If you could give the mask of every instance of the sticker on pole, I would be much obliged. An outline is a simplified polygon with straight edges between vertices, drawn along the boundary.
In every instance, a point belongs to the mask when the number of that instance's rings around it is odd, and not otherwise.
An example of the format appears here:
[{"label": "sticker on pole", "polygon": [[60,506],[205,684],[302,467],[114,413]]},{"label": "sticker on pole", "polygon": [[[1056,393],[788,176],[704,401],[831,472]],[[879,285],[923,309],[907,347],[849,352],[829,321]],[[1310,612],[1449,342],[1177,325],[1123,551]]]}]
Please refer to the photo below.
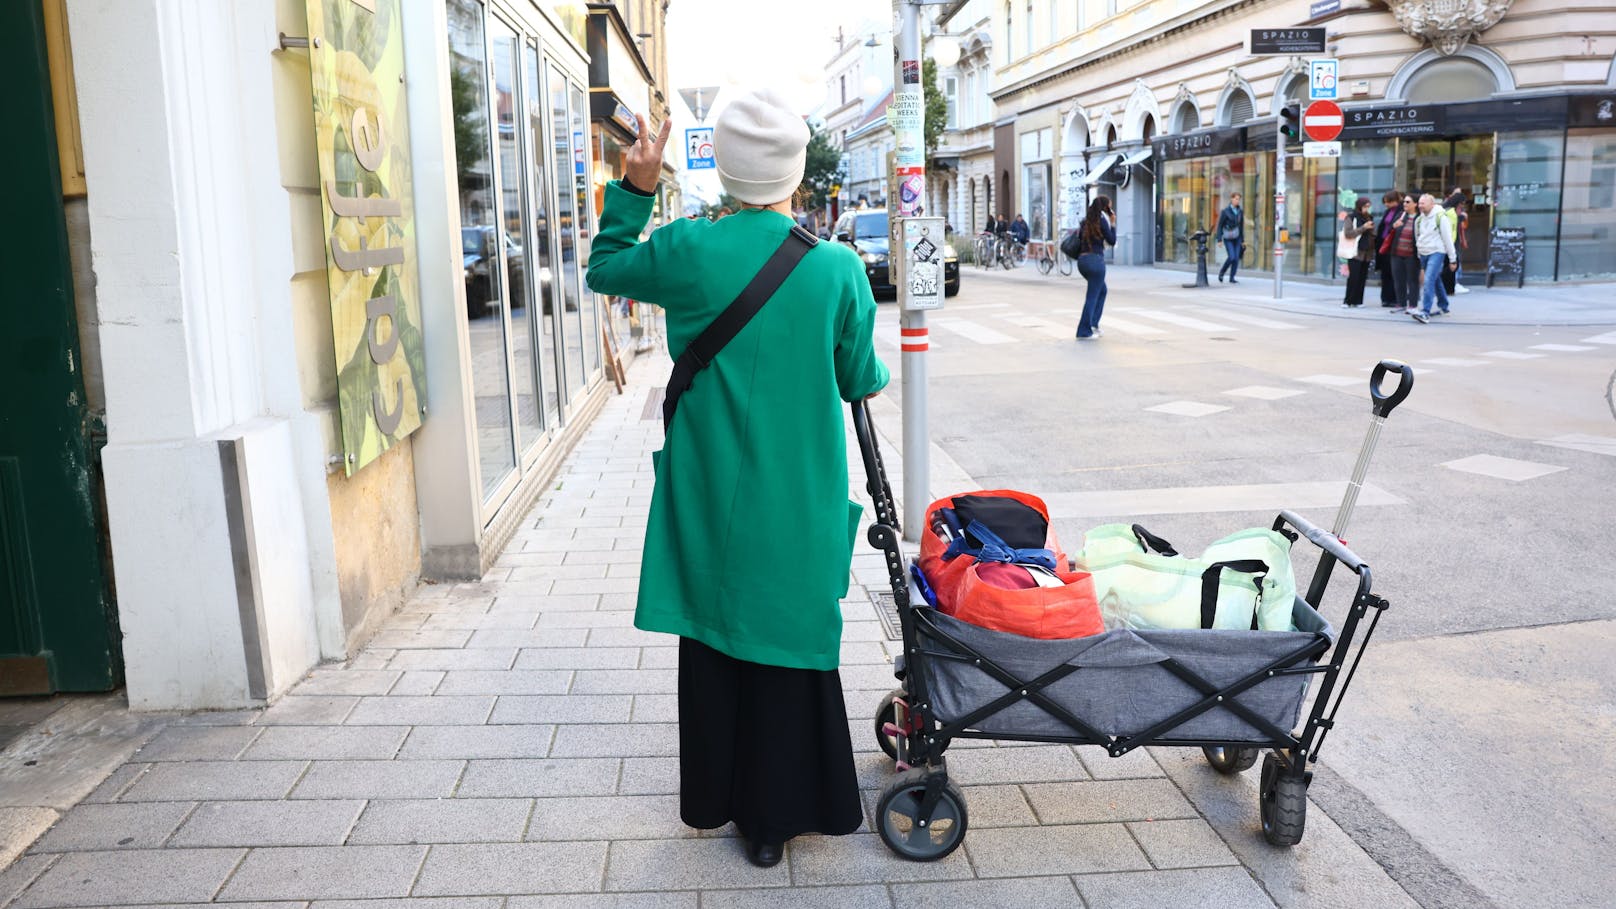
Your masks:
[{"label": "sticker on pole", "polygon": [[716,163],[713,151],[713,127],[698,127],[686,129],[687,157],[687,170],[716,169]]},{"label": "sticker on pole", "polygon": [[898,273],[900,301],[904,310],[933,310],[942,308],[944,301],[944,219],[936,217],[901,218],[903,268]]},{"label": "sticker on pole", "polygon": [[1337,139],[1343,130],[1344,120],[1342,109],[1332,100],[1318,100],[1313,102],[1305,109],[1302,119],[1302,126],[1308,137],[1315,142],[1329,142]]},{"label": "sticker on pole", "polygon": [[[1311,141],[1303,143],[1303,158],[1340,158],[1342,153],[1342,143],[1338,141],[1316,142]],[[1343,207],[1351,208],[1350,204]]]}]

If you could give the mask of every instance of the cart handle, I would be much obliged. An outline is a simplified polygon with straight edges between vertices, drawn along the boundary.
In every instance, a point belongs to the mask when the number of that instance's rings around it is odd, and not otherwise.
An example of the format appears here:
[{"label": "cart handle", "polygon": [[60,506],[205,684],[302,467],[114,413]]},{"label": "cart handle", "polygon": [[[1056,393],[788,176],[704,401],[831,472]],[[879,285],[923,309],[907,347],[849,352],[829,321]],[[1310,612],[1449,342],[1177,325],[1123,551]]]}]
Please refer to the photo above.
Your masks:
[{"label": "cart handle", "polygon": [[[1396,360],[1384,359],[1373,368],[1370,384],[1373,413],[1378,417],[1385,418],[1403,401],[1408,397],[1414,383],[1414,373],[1411,366]],[[1381,383],[1389,372],[1397,372],[1400,377],[1398,385],[1389,395],[1382,392]]]},{"label": "cart handle", "polygon": [[1296,513],[1284,509],[1275,520],[1274,529],[1279,530],[1284,524],[1288,524],[1310,541],[1362,578],[1368,574],[1368,565],[1331,532],[1321,529]]}]

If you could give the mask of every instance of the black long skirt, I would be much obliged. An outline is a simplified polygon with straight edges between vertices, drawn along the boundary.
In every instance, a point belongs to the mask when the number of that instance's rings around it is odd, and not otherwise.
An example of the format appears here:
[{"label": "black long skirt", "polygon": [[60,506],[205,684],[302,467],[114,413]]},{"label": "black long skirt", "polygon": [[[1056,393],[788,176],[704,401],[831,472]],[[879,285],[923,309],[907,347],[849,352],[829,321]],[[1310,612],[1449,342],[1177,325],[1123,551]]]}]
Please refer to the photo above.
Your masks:
[{"label": "black long skirt", "polygon": [[838,672],[785,668],[738,660],[690,638],[681,638],[678,668],[682,821],[693,828],[715,829],[733,821],[742,835],[776,843],[807,832],[841,836],[859,829],[863,820],[845,705]]}]

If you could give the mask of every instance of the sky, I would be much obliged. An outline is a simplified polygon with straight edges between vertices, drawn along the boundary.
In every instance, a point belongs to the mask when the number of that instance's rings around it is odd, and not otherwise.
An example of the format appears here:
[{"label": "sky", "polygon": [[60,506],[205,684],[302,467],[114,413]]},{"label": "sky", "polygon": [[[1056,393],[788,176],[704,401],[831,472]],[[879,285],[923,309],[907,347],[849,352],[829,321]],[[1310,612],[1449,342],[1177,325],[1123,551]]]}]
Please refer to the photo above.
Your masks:
[{"label": "sky", "polygon": [[[890,45],[892,6],[889,0],[671,0],[667,21],[671,107],[674,112],[674,128],[666,154],[683,166],[685,129],[698,125],[677,90],[714,85],[720,88],[705,125],[711,126],[727,100],[744,91],[767,86],[782,92],[805,115],[825,101],[824,67],[836,51],[837,25],[862,41],[870,30],[879,31],[881,40]],[[686,184],[688,205],[697,195],[715,201],[721,186],[711,170],[692,172]]]}]

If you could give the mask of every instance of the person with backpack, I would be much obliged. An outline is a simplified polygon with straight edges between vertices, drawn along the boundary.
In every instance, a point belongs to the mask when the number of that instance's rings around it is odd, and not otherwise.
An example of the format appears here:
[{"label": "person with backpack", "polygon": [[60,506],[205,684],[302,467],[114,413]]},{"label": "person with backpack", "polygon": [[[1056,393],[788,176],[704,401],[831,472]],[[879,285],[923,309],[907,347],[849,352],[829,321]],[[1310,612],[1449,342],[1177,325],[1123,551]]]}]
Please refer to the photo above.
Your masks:
[{"label": "person with backpack", "polygon": [[1415,221],[1415,236],[1417,252],[1420,260],[1422,289],[1419,309],[1411,314],[1414,319],[1424,325],[1433,314],[1433,304],[1441,314],[1446,316],[1449,311],[1449,300],[1441,279],[1443,270],[1456,270],[1458,266],[1449,220],[1444,217],[1444,209],[1430,193],[1421,195],[1418,203],[1419,213]]},{"label": "person with backpack", "polygon": [[1225,261],[1220,268],[1218,278],[1222,283],[1226,270],[1231,284],[1239,283],[1236,279],[1241,256],[1243,252],[1244,220],[1241,206],[1243,194],[1236,192],[1231,194],[1229,203],[1220,214],[1215,229],[1216,236],[1223,244],[1226,255]]},{"label": "person with backpack", "polygon": [[[872,345],[876,307],[862,261],[848,245],[818,242],[794,225],[790,211],[803,179],[809,129],[787,99],[767,90],[734,98],[715,123],[713,143],[718,180],[743,207],[717,222],[678,220],[638,240],[651,214],[671,119],[654,136],[639,117],[639,138],[625,156],[625,177],[608,183],[586,278],[591,289],[662,306],[671,350],[681,351],[668,392],[678,407],[664,406],[665,442],[657,456],[634,622],[640,630],[678,635],[680,818],[692,828],[713,829],[734,822],[749,861],[764,868],[780,863],[786,841],[809,832],[844,836],[862,827],[864,818],[839,671],[842,613],[860,508],[849,499],[844,403],[872,396],[890,380]],[[789,559],[768,556],[758,545],[763,539],[790,543]]]},{"label": "person with backpack", "polygon": [[1375,241],[1377,253],[1375,258],[1376,268],[1379,275],[1379,289],[1382,308],[1400,308],[1401,306],[1389,254],[1383,249],[1386,236],[1390,232],[1392,222],[1402,215],[1403,193],[1391,189],[1382,197],[1385,208],[1376,225]]},{"label": "person with backpack", "polygon": [[1464,252],[1468,247],[1468,215],[1466,198],[1462,188],[1456,186],[1444,203],[1444,215],[1448,219],[1450,232],[1454,239],[1455,248],[1458,254],[1454,260],[1455,268],[1443,272],[1443,285],[1450,298],[1457,294],[1468,293],[1468,289],[1459,281],[1462,275],[1462,259]]},{"label": "person with backpack", "polygon": [[1077,268],[1087,283],[1084,305],[1076,332],[1077,340],[1090,340],[1100,336],[1099,324],[1107,294],[1105,252],[1105,245],[1116,245],[1116,236],[1112,221],[1114,214],[1111,201],[1107,196],[1098,194],[1090,204],[1083,222],[1076,233]]}]

